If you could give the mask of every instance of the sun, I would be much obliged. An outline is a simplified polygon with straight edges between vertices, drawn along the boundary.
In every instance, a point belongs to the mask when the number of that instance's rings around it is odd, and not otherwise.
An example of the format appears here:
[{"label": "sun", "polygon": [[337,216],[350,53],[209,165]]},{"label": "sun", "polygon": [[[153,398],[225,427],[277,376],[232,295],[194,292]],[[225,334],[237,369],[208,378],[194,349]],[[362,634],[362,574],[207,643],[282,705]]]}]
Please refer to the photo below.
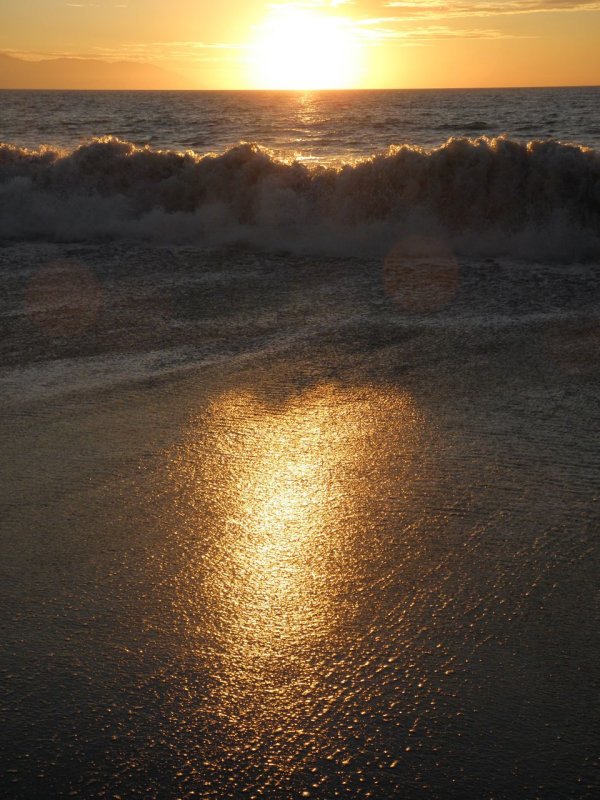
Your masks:
[{"label": "sun", "polygon": [[356,86],[360,71],[360,48],[353,36],[351,25],[348,19],[324,14],[317,11],[290,6],[279,6],[273,8],[258,30],[253,49],[253,59],[255,70],[254,83],[257,88],[272,89],[342,89]]}]

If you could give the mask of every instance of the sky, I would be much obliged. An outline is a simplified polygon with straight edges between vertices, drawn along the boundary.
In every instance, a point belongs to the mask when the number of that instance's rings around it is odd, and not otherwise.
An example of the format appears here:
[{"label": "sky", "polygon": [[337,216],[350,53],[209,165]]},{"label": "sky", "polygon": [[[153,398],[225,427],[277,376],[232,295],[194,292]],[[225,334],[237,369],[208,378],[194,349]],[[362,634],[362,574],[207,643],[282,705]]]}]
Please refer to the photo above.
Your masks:
[{"label": "sky", "polygon": [[[147,70],[145,88],[150,88],[158,69],[167,71],[174,88],[390,88],[587,85],[600,84],[600,0],[331,0],[274,3],[256,0],[55,0],[0,0],[0,53],[30,61],[60,57],[138,62],[153,66]],[[52,80],[61,83],[61,69],[73,71],[72,61],[52,72]]]}]

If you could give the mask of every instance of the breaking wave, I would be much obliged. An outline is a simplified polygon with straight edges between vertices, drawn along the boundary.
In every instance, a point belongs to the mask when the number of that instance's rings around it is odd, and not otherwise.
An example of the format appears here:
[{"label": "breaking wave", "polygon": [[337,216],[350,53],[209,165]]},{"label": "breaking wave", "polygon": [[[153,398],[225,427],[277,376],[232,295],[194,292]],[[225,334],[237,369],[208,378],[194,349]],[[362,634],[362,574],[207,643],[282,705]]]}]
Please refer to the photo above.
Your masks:
[{"label": "breaking wave", "polygon": [[216,157],[156,150],[113,138],[99,138],[70,152],[44,147],[36,151],[0,144],[0,238],[69,241],[127,238],[170,243],[192,242],[208,247],[240,245],[307,253],[349,255],[382,255],[392,248],[421,251],[448,249],[457,254],[518,256],[575,260],[600,256],[600,152],[551,140],[522,144],[503,137],[451,140],[433,151],[409,146],[391,147],[387,153],[336,168],[282,161],[256,145],[242,144]]}]

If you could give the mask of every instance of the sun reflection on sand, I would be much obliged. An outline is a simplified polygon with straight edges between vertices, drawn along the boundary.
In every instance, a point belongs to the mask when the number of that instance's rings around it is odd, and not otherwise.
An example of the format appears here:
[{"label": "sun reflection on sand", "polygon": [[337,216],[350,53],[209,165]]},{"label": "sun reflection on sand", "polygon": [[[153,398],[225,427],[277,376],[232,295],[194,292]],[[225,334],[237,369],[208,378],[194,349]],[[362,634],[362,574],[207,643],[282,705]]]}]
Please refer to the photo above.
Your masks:
[{"label": "sun reflection on sand", "polygon": [[323,633],[332,622],[327,610],[330,593],[328,585],[336,555],[330,551],[332,543],[327,534],[334,526],[333,510],[345,501],[341,496],[345,479],[340,462],[345,457],[342,449],[330,453],[323,447],[332,426],[332,411],[318,401],[315,406],[302,409],[292,407],[285,413],[260,420],[260,408],[249,398],[227,398],[219,413],[238,415],[241,406],[251,413],[240,440],[235,434],[235,461],[231,462],[232,472],[226,477],[228,509],[233,513],[227,517],[224,535],[216,544],[217,549],[211,581],[211,594],[218,602],[229,629],[229,648],[225,656],[230,666],[258,660],[262,667],[289,645],[293,646],[311,630]]},{"label": "sun reflection on sand", "polygon": [[324,669],[330,651],[334,653],[341,622],[346,630],[361,603],[356,588],[362,566],[357,559],[357,538],[371,534],[359,525],[360,509],[368,504],[372,488],[366,478],[370,466],[378,457],[378,440],[390,424],[412,436],[417,416],[413,400],[397,392],[380,389],[345,390],[334,385],[309,390],[281,404],[268,404],[249,393],[227,393],[212,403],[195,425],[202,444],[196,454],[192,448],[185,456],[201,515],[196,552],[192,550],[184,576],[179,582],[177,603],[186,628],[186,648],[205,664],[210,663],[211,686],[205,697],[190,700],[203,705],[197,711],[219,720],[219,739],[230,742],[224,749],[268,754],[268,763],[254,758],[272,776],[289,774],[299,760],[320,750],[318,731],[324,716],[338,699],[340,687],[328,687]]}]

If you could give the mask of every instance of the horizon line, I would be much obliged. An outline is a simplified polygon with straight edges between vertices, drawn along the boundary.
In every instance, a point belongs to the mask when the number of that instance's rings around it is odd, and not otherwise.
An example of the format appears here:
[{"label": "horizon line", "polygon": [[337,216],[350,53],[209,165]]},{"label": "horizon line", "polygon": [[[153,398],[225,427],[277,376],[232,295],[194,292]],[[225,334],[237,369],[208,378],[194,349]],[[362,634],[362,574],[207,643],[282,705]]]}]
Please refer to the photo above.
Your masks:
[{"label": "horizon line", "polygon": [[410,91],[487,91],[525,89],[533,90],[546,89],[591,89],[600,88],[600,84],[519,84],[515,85],[464,86],[382,87],[352,87],[330,88],[254,88],[246,87],[232,88],[143,88],[107,88],[91,87],[87,88],[43,87],[0,87],[0,92],[8,91],[21,92],[126,92],[155,93],[174,92],[188,93],[201,92],[214,92],[277,93],[316,93]]}]

